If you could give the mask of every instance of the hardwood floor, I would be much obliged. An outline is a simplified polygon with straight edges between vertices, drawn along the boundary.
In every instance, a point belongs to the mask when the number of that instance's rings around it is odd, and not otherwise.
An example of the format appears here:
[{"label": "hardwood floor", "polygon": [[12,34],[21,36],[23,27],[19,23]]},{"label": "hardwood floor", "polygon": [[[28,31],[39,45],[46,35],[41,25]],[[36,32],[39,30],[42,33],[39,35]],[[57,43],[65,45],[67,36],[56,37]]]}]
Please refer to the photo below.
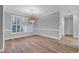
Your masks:
[{"label": "hardwood floor", "polygon": [[78,52],[78,48],[71,47],[60,43],[59,44],[58,40],[45,37],[37,35],[33,35],[33,36],[26,37],[18,38],[7,40],[5,42],[5,47],[4,52],[7,53],[74,53]]},{"label": "hardwood floor", "polygon": [[79,45],[79,40],[78,39],[73,37],[74,36],[67,35],[63,37],[62,36],[61,40],[58,41],[61,43],[69,46],[76,47],[76,49]]}]

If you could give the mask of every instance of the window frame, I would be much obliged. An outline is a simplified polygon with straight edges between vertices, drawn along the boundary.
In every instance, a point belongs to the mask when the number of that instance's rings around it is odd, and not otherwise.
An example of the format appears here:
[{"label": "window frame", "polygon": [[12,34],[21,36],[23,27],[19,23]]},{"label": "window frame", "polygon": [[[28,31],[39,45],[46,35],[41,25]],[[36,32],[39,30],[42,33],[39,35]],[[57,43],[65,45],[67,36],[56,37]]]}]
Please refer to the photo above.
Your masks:
[{"label": "window frame", "polygon": [[[17,24],[17,20],[16,20],[16,24],[14,24],[12,23],[14,18],[21,17],[21,18],[25,18],[26,19],[25,17],[22,16],[18,16],[18,15],[11,15],[11,32],[12,34],[16,34],[16,33],[19,34],[19,33],[33,33],[33,24],[30,25],[32,26],[32,30],[28,31],[28,29],[29,27],[28,26],[29,25],[28,18],[27,18],[27,21],[26,21],[26,28],[27,30],[23,29],[23,32],[21,31],[21,27],[20,27],[20,32],[17,32],[17,25],[19,25],[19,26],[24,26],[24,25],[22,25],[22,23],[19,24]],[[13,27],[12,27],[13,25],[16,25],[16,32],[13,32]],[[21,20],[22,20],[22,19]],[[24,19],[23,19],[24,20]],[[21,22],[21,21],[20,22]]]},{"label": "window frame", "polygon": [[[19,32],[17,31],[17,26],[21,26],[21,23],[20,24],[17,24],[17,20],[15,20],[16,24],[13,24],[12,22],[13,22],[13,20],[14,18],[23,17],[23,16],[18,16],[18,15],[11,15],[11,33],[15,34],[15,33],[23,33],[24,31],[23,32],[21,31],[21,27],[20,27],[20,29],[19,29],[20,31]],[[13,25],[16,25],[16,32],[13,32]],[[20,21],[21,22],[21,21]]]}]

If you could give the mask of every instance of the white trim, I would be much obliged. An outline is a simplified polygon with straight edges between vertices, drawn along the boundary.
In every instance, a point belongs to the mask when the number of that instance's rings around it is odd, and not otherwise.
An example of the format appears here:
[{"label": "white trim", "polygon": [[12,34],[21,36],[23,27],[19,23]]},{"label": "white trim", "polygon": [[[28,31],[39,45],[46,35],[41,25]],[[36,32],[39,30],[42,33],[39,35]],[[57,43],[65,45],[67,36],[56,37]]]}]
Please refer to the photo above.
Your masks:
[{"label": "white trim", "polygon": [[73,36],[74,38],[78,38],[78,36]]},{"label": "white trim", "polygon": [[40,14],[43,16],[47,16],[53,14],[60,11],[55,10],[57,11],[52,12],[52,9],[51,11],[45,14]]},{"label": "white trim", "polygon": [[[8,10],[4,9],[6,10],[4,11],[8,13],[9,11],[9,13],[20,14],[21,15],[27,17],[27,13],[24,13],[22,10],[22,12],[18,10],[18,11],[16,10],[18,9],[13,10],[15,9],[8,8]],[[52,14],[56,12],[60,12],[58,10],[54,10],[54,12],[52,8],[49,12],[45,12],[45,14],[43,13],[44,14],[40,14],[38,15],[45,16]],[[19,12],[17,13],[14,12]]]},{"label": "white trim", "polygon": [[8,37],[4,39],[6,40],[16,38],[28,36],[36,35],[34,34],[28,34],[26,35],[21,35],[13,37]]},{"label": "white trim", "polygon": [[60,14],[60,18],[59,21],[60,19],[59,24],[59,35],[61,39],[65,34],[64,31],[65,28],[64,27],[65,20],[64,22],[64,16],[61,16]]},{"label": "white trim", "polygon": [[14,37],[5,38],[5,40],[16,38],[22,37],[35,35],[39,35],[47,37],[56,39],[60,40],[60,38],[48,35],[38,34],[39,33],[35,33],[33,34],[21,35]]},{"label": "white trim", "polygon": [[36,34],[39,35],[44,36],[50,38],[56,39],[60,40],[60,38],[47,35],[40,34]]},{"label": "white trim", "polygon": [[12,31],[8,29],[6,29],[4,30],[3,28],[3,33],[10,32]]},{"label": "white trim", "polygon": [[40,28],[42,29],[38,28],[38,30],[48,30],[59,31],[58,29],[46,29],[48,28],[44,29],[46,28]]},{"label": "white trim", "polygon": [[78,25],[78,40],[79,38],[79,23]]},{"label": "white trim", "polygon": [[[20,11],[15,10],[8,8],[8,9],[7,11],[4,7],[5,10],[3,11],[6,13],[15,14],[17,15],[26,17],[27,14]],[[16,13],[16,12],[17,12],[18,13]]]},{"label": "white trim", "polygon": [[[58,39],[59,41],[60,37],[56,37],[48,35],[46,35],[37,33],[35,34],[39,35],[51,38]],[[46,29],[48,28],[44,29],[46,28],[40,28],[42,29],[38,28],[38,30],[45,30],[52,31],[50,30],[55,31],[59,31],[59,29]]]},{"label": "white trim", "polygon": [[4,22],[5,17],[4,13],[5,15],[4,9],[4,5],[3,7],[3,48],[2,46],[1,52],[4,52],[5,43],[4,36],[4,27],[5,23],[4,25],[5,20]]}]

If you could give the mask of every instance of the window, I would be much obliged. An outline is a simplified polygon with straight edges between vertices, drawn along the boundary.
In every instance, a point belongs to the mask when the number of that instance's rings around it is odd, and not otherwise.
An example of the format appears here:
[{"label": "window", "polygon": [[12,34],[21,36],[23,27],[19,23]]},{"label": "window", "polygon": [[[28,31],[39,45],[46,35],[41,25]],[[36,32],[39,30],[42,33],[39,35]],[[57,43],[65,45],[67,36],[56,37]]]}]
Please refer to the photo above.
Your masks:
[{"label": "window", "polygon": [[27,23],[26,25],[25,17],[12,15],[12,19],[11,17],[12,21],[12,31],[13,33],[20,32],[26,32],[27,28]]},{"label": "window", "polygon": [[32,23],[28,23],[28,28],[27,29],[28,33],[33,32],[33,27]]},{"label": "window", "polygon": [[31,23],[28,23],[28,19],[24,17],[20,16],[13,15],[11,16],[12,22],[12,33],[14,33],[25,32],[29,33],[33,32],[33,27]]}]

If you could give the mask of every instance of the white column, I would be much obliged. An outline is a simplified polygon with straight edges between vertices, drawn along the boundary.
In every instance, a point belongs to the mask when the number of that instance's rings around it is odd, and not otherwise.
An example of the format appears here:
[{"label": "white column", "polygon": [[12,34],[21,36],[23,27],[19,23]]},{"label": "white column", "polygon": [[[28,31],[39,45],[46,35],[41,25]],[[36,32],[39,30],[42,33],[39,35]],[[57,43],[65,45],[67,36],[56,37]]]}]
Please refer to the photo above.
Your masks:
[{"label": "white column", "polygon": [[76,37],[78,36],[78,16],[79,15],[75,14],[73,16],[73,36]]},{"label": "white column", "polygon": [[79,39],[79,23],[78,25],[78,41]]},{"label": "white column", "polygon": [[60,18],[60,22],[59,33],[60,38],[64,36],[64,16],[61,16]]}]

